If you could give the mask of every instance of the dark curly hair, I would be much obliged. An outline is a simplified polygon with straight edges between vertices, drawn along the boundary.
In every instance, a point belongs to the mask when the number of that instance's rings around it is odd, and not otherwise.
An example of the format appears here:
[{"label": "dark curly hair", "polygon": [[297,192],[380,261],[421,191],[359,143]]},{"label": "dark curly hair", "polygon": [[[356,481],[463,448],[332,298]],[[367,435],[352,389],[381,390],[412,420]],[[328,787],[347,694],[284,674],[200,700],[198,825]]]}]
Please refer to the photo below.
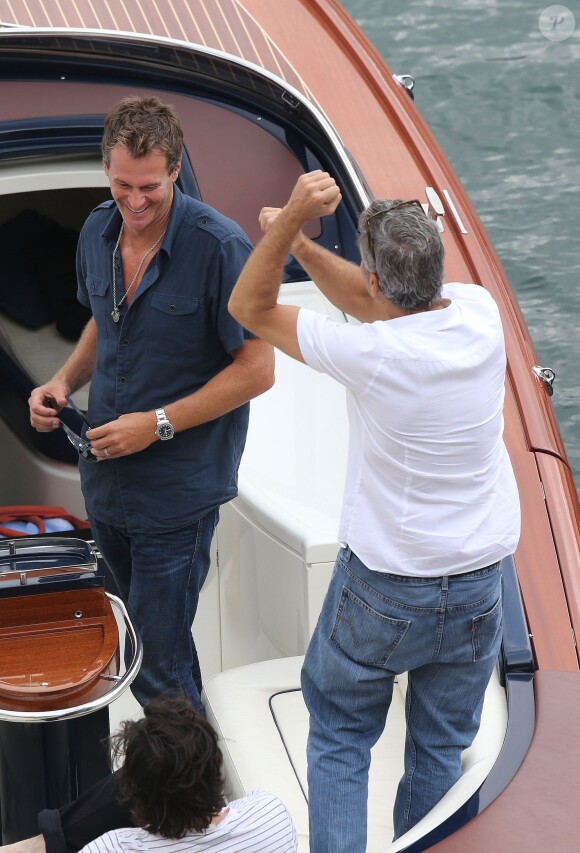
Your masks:
[{"label": "dark curly hair", "polygon": [[106,118],[101,146],[103,159],[107,166],[110,166],[110,157],[112,149],[119,145],[125,146],[133,158],[139,158],[155,152],[164,153],[167,158],[168,174],[172,174],[180,161],[182,156],[183,134],[177,112],[173,106],[164,103],[154,96],[140,97],[126,97],[114,106]]},{"label": "dark curly hair", "polygon": [[118,773],[119,787],[123,804],[129,807],[135,823],[154,833],[170,838],[180,838],[189,832],[201,832],[209,826],[212,819],[224,806],[222,767],[222,757],[215,732],[205,718],[199,714],[186,696],[165,696],[153,700],[144,707],[144,717],[136,721],[128,720],[123,723],[119,732],[111,738],[113,757],[118,758],[124,755],[124,762]]}]

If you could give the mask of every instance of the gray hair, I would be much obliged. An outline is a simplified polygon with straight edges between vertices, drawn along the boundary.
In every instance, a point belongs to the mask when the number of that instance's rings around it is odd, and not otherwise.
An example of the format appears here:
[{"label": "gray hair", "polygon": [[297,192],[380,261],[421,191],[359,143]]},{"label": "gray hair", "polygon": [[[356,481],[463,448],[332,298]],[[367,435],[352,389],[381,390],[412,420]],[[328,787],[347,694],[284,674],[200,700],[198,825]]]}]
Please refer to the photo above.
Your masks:
[{"label": "gray hair", "polygon": [[389,215],[390,209],[403,204],[400,200],[376,199],[360,214],[358,244],[362,260],[368,272],[376,272],[381,290],[387,299],[404,310],[426,310],[440,299],[443,280],[444,247],[435,221],[426,215],[419,204],[405,204]]}]

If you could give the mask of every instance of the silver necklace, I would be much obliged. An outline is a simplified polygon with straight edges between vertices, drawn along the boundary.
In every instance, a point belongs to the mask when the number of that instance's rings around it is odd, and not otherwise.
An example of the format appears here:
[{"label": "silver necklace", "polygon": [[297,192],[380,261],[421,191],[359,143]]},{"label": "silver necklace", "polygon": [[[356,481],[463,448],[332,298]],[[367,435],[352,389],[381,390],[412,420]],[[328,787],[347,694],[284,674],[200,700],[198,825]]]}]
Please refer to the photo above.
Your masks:
[{"label": "silver necklace", "polygon": [[113,295],[113,310],[111,313],[112,318],[115,323],[118,323],[120,319],[120,313],[119,309],[123,303],[138,277],[144,262],[147,257],[157,246],[163,238],[166,230],[166,228],[151,247],[146,251],[141,260],[131,282],[127,288],[122,298],[117,303],[116,296],[116,284],[115,261],[117,251],[120,243],[124,228],[124,221],[121,226],[119,234],[112,256],[112,273]]}]

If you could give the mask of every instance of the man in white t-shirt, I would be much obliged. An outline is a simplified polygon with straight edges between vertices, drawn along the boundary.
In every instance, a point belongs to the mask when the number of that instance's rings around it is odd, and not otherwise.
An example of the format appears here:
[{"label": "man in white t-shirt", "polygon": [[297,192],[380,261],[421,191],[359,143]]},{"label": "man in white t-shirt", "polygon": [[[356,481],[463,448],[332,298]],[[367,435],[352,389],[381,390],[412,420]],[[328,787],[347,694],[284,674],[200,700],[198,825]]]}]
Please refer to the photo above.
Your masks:
[{"label": "man in white t-shirt", "polygon": [[96,785],[78,800],[59,810],[42,812],[39,819],[42,835],[0,848],[3,853],[75,853],[80,849],[84,853],[240,853],[295,853],[297,846],[296,830],[285,806],[278,797],[261,791],[255,791],[226,805],[223,794],[222,757],[213,728],[195,708],[189,698],[184,696],[161,697],[144,706],[144,718],[125,721],[112,741],[114,756],[125,759],[119,771]]},{"label": "man in white t-shirt", "polygon": [[[346,388],[350,433],[347,472],[339,534],[340,550],[330,585],[303,667],[302,689],[310,714],[308,769],[311,852],[316,853],[364,853],[370,751],[384,727],[396,675],[408,670],[406,762],[394,809],[395,838],[403,834],[427,813],[460,776],[462,751],[471,744],[479,726],[485,690],[497,659],[501,641],[501,559],[513,552],[519,539],[520,511],[515,479],[503,440],[503,410],[506,358],[500,315],[493,299],[480,285],[442,284],[444,252],[437,225],[425,213],[419,201],[375,200],[359,217],[360,268],[330,253],[306,238],[300,230],[307,220],[333,213],[342,198],[338,186],[326,172],[303,174],[284,209],[265,208],[260,215],[265,235],[246,264],[230,299],[229,309],[242,325],[298,360],[333,377]],[[290,251],[330,301],[361,324],[336,322],[316,312],[276,303],[284,262]]]}]

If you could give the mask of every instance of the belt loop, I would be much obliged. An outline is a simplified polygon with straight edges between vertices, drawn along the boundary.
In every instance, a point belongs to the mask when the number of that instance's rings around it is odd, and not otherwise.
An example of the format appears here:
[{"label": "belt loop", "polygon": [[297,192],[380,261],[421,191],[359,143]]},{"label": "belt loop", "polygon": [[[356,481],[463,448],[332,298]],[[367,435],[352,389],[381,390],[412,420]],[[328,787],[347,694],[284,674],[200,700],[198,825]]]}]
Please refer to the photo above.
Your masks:
[{"label": "belt loop", "polygon": [[347,544],[344,549],[344,558],[346,562],[349,562],[352,554],[352,552],[349,546]]},{"label": "belt loop", "polygon": [[445,574],[442,578],[442,583],[441,587],[443,591],[447,591],[449,586],[449,576]]}]

